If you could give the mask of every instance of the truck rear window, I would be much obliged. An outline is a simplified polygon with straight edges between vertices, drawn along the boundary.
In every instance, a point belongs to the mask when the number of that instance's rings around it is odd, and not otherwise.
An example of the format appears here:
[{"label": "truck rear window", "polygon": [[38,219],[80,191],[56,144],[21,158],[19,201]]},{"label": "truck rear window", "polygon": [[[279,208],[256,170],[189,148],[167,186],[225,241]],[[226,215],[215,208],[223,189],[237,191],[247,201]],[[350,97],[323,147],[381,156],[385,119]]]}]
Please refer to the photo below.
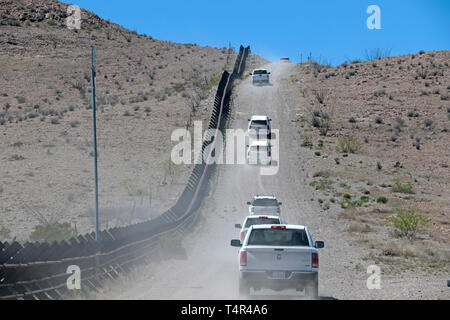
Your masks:
[{"label": "truck rear window", "polygon": [[306,232],[304,230],[292,229],[254,229],[251,233],[248,241],[248,245],[280,246],[309,246],[309,243]]},{"label": "truck rear window", "polygon": [[267,74],[267,70],[254,70],[253,74]]},{"label": "truck rear window", "polygon": [[280,224],[280,220],[279,219],[271,218],[249,218],[246,223],[244,227],[244,228],[248,228],[253,225],[270,224]]},{"label": "truck rear window", "polygon": [[253,120],[251,123],[251,127],[258,127],[262,126],[266,127],[267,125],[267,121],[265,120]]},{"label": "truck rear window", "polygon": [[275,199],[266,199],[262,198],[264,199],[254,199],[252,203],[253,206],[274,206],[278,207],[278,201]]}]

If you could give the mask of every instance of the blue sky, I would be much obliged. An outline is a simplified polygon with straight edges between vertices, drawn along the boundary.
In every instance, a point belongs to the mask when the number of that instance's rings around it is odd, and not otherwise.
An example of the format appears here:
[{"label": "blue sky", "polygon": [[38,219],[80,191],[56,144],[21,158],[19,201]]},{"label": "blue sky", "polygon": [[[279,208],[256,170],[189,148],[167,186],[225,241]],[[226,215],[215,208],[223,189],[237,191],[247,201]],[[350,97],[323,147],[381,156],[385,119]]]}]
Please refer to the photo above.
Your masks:
[{"label": "blue sky", "polygon": [[[450,49],[450,0],[346,0],[338,1],[326,0],[298,1],[292,0],[275,1],[261,0],[229,0],[225,1],[207,0],[162,1],[146,0],[73,0],[70,2],[95,13],[104,18],[140,33],[145,33],[157,39],[185,43],[194,43],[216,47],[247,45],[251,45],[252,51],[270,60],[276,61],[282,56],[288,56],[294,61],[300,61],[300,52],[304,60],[311,52],[313,59],[339,64],[348,59],[365,59],[365,49],[379,48],[389,50],[392,56],[424,51]],[[381,30],[369,30],[366,25],[366,21],[369,16],[366,12],[368,5],[378,5],[381,10]]]}]

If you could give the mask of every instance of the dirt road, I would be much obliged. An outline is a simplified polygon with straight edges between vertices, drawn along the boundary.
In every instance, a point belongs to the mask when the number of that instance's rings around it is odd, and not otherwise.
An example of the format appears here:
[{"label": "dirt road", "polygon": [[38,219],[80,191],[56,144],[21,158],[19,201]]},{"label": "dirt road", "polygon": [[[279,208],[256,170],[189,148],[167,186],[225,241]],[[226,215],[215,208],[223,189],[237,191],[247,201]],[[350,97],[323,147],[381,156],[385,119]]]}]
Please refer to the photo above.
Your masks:
[{"label": "dirt road", "polygon": [[[312,190],[308,185],[311,167],[314,157],[312,150],[299,147],[301,143],[297,125],[293,122],[298,112],[306,112],[306,104],[299,92],[293,92],[288,75],[295,73],[295,64],[285,64],[272,64],[265,66],[271,73],[271,84],[267,86],[254,87],[249,78],[242,81],[234,90],[234,96],[231,127],[246,129],[248,118],[253,115],[267,115],[273,119],[273,129],[279,129],[280,153],[279,170],[276,175],[260,175],[259,168],[245,165],[220,165],[217,172],[217,183],[203,210],[198,230],[185,238],[186,259],[172,260],[156,265],[141,268],[136,283],[121,284],[112,290],[106,298],[121,299],[241,299],[238,295],[238,262],[237,249],[229,245],[230,239],[239,237],[239,230],[234,228],[234,223],[242,223],[248,209],[246,203],[256,194],[275,194],[282,203],[282,216],[288,223],[307,225],[310,229],[315,240],[325,240],[325,248],[320,250],[320,269],[319,292],[321,299],[339,298],[344,299],[433,298],[449,296],[443,284],[444,279],[433,277],[419,281],[411,281],[410,276],[405,275],[394,278],[382,277],[382,290],[368,290],[366,284],[367,277],[366,268],[371,263],[361,260],[363,253],[362,248],[349,246],[343,237],[342,221],[336,219],[332,212],[321,210],[316,201],[310,201],[313,197]],[[268,290],[263,290],[250,297],[256,299],[304,299],[303,293],[292,291],[275,292]],[[362,265],[362,270],[355,267],[358,263]]]}]

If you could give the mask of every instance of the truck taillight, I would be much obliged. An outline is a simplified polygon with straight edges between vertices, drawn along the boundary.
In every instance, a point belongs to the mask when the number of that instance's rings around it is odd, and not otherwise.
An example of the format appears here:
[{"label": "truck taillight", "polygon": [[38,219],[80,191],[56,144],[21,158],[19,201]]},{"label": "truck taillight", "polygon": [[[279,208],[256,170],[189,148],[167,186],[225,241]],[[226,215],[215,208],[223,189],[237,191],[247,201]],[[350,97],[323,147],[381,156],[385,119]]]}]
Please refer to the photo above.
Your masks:
[{"label": "truck taillight", "polygon": [[240,240],[241,238],[241,242],[242,244],[244,240],[246,235],[246,231],[242,231],[241,233]]},{"label": "truck taillight", "polygon": [[240,256],[240,266],[247,266],[247,252],[245,251],[241,251]]},{"label": "truck taillight", "polygon": [[278,207],[277,209],[277,213],[280,213],[280,208]]},{"label": "truck taillight", "polygon": [[315,268],[319,268],[319,258],[318,253],[313,252],[312,255],[312,267]]},{"label": "truck taillight", "polygon": [[256,208],[252,207],[251,209],[251,213],[252,212],[256,211],[254,209]]}]

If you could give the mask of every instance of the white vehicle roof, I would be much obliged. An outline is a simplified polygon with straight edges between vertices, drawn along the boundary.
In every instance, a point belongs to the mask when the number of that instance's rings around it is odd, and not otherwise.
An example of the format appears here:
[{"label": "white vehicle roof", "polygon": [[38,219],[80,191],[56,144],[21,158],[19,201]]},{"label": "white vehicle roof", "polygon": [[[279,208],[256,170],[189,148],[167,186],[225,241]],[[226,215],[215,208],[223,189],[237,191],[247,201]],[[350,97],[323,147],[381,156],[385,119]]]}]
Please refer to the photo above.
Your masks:
[{"label": "white vehicle roof", "polygon": [[270,146],[270,144],[268,140],[256,140],[255,142],[255,140],[251,142],[250,147],[255,146]]},{"label": "white vehicle roof", "polygon": [[254,199],[275,199],[277,198],[273,195],[256,195],[255,194]]},{"label": "white vehicle roof", "polygon": [[286,229],[290,229],[305,230],[306,227],[304,226],[298,225],[280,224],[282,225],[266,224],[263,224],[259,225],[253,225],[249,228],[258,229],[270,229],[273,227],[271,226],[281,227],[285,227]]},{"label": "white vehicle roof", "polygon": [[267,120],[269,119],[268,116],[256,115],[255,115],[251,117],[250,120],[250,121],[257,120],[255,121],[260,120]]},{"label": "white vehicle roof", "polygon": [[260,217],[264,217],[268,219],[281,219],[280,216],[273,215],[255,214],[256,215],[251,215],[246,217],[246,219],[259,219]]}]

